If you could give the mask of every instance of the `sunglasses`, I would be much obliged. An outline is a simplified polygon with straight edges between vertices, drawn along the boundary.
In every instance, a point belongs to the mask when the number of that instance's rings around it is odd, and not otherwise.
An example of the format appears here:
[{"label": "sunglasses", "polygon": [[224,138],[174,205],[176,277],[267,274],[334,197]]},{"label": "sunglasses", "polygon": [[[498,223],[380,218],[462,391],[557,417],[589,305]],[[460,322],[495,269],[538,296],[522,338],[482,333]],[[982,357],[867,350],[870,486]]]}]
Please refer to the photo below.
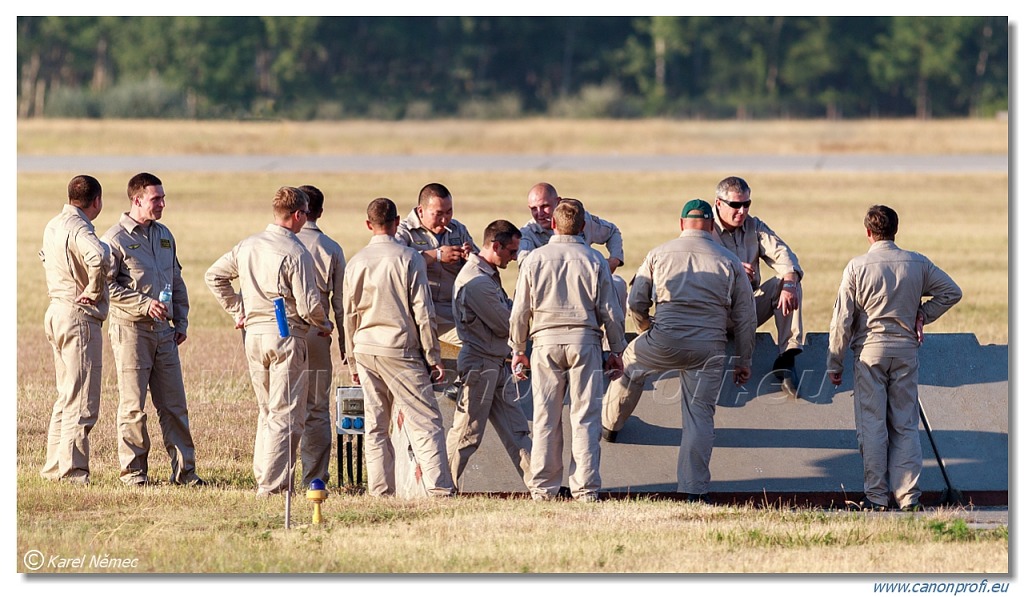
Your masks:
[{"label": "sunglasses", "polygon": [[731,208],[735,209],[739,209],[745,207],[749,207],[751,204],[751,200],[741,201],[734,201],[720,200]]}]

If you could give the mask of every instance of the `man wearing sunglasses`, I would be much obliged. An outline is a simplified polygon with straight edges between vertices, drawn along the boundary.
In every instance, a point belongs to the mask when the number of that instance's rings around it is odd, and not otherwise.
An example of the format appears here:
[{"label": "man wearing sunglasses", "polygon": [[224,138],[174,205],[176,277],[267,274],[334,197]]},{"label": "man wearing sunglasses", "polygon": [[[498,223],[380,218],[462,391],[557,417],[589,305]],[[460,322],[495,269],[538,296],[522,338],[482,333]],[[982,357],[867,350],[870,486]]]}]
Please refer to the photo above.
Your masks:
[{"label": "man wearing sunglasses", "polygon": [[[795,367],[795,357],[802,352],[804,334],[800,304],[802,297],[800,284],[803,274],[796,255],[784,241],[760,219],[749,215],[751,204],[751,190],[746,181],[739,177],[731,176],[719,182],[716,189],[714,238],[738,257],[742,263],[753,290],[758,327],[774,316],[777,331],[779,355],[771,368],[787,393],[796,395],[798,384]],[[762,282],[759,267],[761,259],[778,274]]]}]

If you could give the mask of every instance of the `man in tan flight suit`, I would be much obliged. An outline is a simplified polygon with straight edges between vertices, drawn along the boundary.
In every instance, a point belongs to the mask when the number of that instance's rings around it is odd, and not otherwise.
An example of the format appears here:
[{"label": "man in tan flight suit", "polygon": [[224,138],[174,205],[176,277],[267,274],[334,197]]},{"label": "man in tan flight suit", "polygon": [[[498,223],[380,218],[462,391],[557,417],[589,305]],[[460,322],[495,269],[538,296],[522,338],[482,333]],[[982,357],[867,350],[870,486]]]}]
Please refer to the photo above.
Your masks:
[{"label": "man in tan flight suit", "polygon": [[[318,328],[312,327],[307,335],[308,363],[309,374],[305,425],[301,442],[301,456],[304,487],[308,486],[313,480],[318,478],[327,483],[329,478],[330,457],[334,433],[331,427],[330,404],[333,368],[330,350],[332,340],[330,336],[321,336]],[[307,195],[309,216],[306,223],[296,235],[312,256],[317,274],[317,283],[325,313],[330,305],[338,335],[338,344],[341,361],[345,362],[345,353],[342,300],[342,286],[346,261],[342,247],[318,228],[317,221],[323,214],[324,195],[317,187],[305,185],[298,188]]]},{"label": "man in tan flight suit", "polygon": [[472,455],[478,449],[489,421],[497,433],[519,475],[528,486],[530,482],[530,456],[531,446],[528,422],[516,397],[515,381],[507,364],[509,323],[511,303],[501,284],[499,269],[505,269],[509,262],[516,259],[521,233],[515,225],[505,220],[496,220],[486,227],[480,252],[468,256],[466,264],[455,281],[453,308],[458,333],[463,343],[458,359],[458,373],[465,382],[464,394],[456,406],[452,428],[447,437],[452,475],[457,485]]},{"label": "man in tan flight suit", "polygon": [[466,227],[453,218],[453,199],[448,189],[440,183],[431,183],[424,186],[419,193],[418,204],[400,224],[395,235],[397,241],[417,251],[423,258],[427,267],[427,277],[436,317],[439,340],[455,346],[461,346],[455,327],[452,311],[452,302],[454,282],[469,255],[479,251]]},{"label": "man in tan flight suit", "polygon": [[[520,264],[532,250],[546,245],[554,235],[552,215],[555,208],[563,200],[551,184],[541,181],[533,186],[528,193],[528,206],[531,212],[532,219],[521,227],[522,238],[517,259]],[[616,269],[624,264],[623,239],[620,231],[614,223],[602,219],[585,211],[585,225],[582,233],[585,243],[589,246],[596,244],[604,245],[609,254],[607,260],[612,276],[613,284],[622,312],[626,310],[627,283],[623,278],[615,273]]]},{"label": "man in tan flight suit", "polygon": [[919,435],[918,376],[919,368],[918,349],[923,339],[923,326],[936,320],[962,298],[962,292],[952,279],[923,255],[899,248],[894,241],[898,228],[898,215],[888,206],[876,205],[869,209],[864,220],[869,247],[867,253],[851,260],[844,271],[830,327],[828,370],[830,379],[837,387],[842,381],[844,355],[849,347],[854,351],[854,401],[858,443],[863,458],[865,499],[857,506],[862,509],[885,510],[889,505],[891,492],[898,506],[904,510],[920,510],[918,481],[922,466],[922,455]]},{"label": "man in tan flight suit", "polygon": [[[479,251],[466,227],[453,218],[453,201],[450,191],[441,183],[431,183],[424,186],[419,193],[417,205],[400,224],[396,236],[397,241],[418,251],[427,265],[427,276],[434,308],[439,340],[456,347],[461,347],[461,342],[456,331],[452,307],[454,281],[469,255]],[[461,377],[456,377],[444,391],[444,395],[451,400],[457,400],[462,384]]]},{"label": "man in tan flight suit", "polygon": [[110,262],[110,248],[96,237],[93,222],[103,208],[101,184],[92,176],[78,175],[68,183],[68,203],[45,227],[39,256],[43,263],[50,302],[44,318],[44,331],[53,351],[57,393],[48,428],[46,454],[41,476],[46,479],[88,484],[90,476],[89,459],[89,433],[97,421],[100,404],[102,349],[101,323],[107,318],[109,305],[107,279]]},{"label": "man in tan flight suit", "polygon": [[[603,424],[614,436],[634,410],[643,390],[645,378],[652,373],[679,370],[681,378],[682,433],[677,471],[679,491],[692,501],[704,501],[710,478],[709,464],[714,440],[714,413],[722,383],[728,327],[733,330],[737,352],[733,375],[736,385],[744,383],[749,379],[755,334],[754,305],[752,291],[742,265],[736,257],[712,240],[713,218],[711,205],[695,198],[684,205],[680,218],[681,236],[653,249],[644,260],[635,276],[629,299],[630,313],[642,333],[630,343],[623,356],[624,375],[610,384],[604,401]],[[649,312],[653,304],[657,310],[653,322]]]},{"label": "man in tan flight suit", "polygon": [[[205,281],[219,303],[235,319],[235,328],[242,328],[247,362],[259,410],[254,450],[253,466],[258,498],[290,491],[292,487],[296,450],[304,429],[308,379],[307,364],[307,338],[311,329],[315,329],[325,337],[331,335],[332,327],[323,306],[313,259],[296,235],[303,227],[309,215],[307,196],[294,187],[281,187],[275,194],[273,201],[274,222],[263,231],[243,240],[216,261],[206,272]],[[276,316],[274,300],[283,297],[289,335],[283,338]],[[239,282],[239,292],[235,291],[232,284],[236,278]]]},{"label": "man in tan flight suit", "polygon": [[[150,440],[146,425],[145,400],[148,387],[158,418],[165,446],[170,458],[172,484],[205,485],[195,470],[195,451],[190,428],[178,346],[187,340],[189,301],[176,251],[176,243],[168,228],[158,222],[165,207],[165,195],[161,180],[150,173],[140,173],[130,179],[127,190],[131,208],[102,237],[110,247],[114,262],[108,278],[111,309],[108,329],[117,372],[120,399],[117,416],[119,435],[118,451],[122,482],[131,485],[148,484]],[[173,294],[169,302],[161,302],[158,295],[169,285]]]},{"label": "man in tan flight suit", "polygon": [[[406,433],[422,474],[420,481],[429,496],[451,496],[455,492],[447,459],[442,416],[432,389],[432,378],[439,382],[444,380],[432,300],[427,280],[427,267],[416,251],[395,240],[400,221],[395,205],[389,198],[377,198],[368,205],[366,225],[373,235],[368,245],[351,258],[346,268],[344,284],[344,306],[347,354],[353,380],[362,385],[364,397],[368,493],[374,496],[395,495],[395,453],[389,432]],[[392,413],[400,411],[405,415],[402,424],[392,424]]]},{"label": "man in tan flight suit", "polygon": [[[795,357],[802,352],[804,339],[801,304],[802,300],[801,282],[803,273],[795,254],[779,236],[757,217],[749,216],[751,201],[751,188],[742,178],[733,176],[723,179],[716,187],[714,239],[740,258],[754,293],[758,327],[774,316],[778,339],[778,356],[771,368],[783,384],[783,390],[796,395],[798,382],[795,366]],[[759,265],[762,260],[779,275],[762,282]]]},{"label": "man in tan flight suit", "polygon": [[[602,332],[607,335],[611,351],[603,364],[608,376],[615,380],[622,372],[621,352],[626,346],[623,316],[614,294],[608,262],[579,236],[584,230],[585,214],[575,203],[563,202],[554,211],[554,235],[546,246],[535,249],[520,267],[510,319],[510,345],[513,351],[512,370],[529,368],[532,361],[533,427],[533,445],[531,459],[532,480],[529,487],[534,500],[549,500],[558,497],[563,475],[562,448],[562,415],[565,398],[568,391],[572,458],[569,490],[578,501],[596,501],[601,484],[600,476],[601,396],[604,390],[602,370]],[[526,356],[527,339],[532,340],[532,355]],[[516,378],[526,379],[521,369]]]}]

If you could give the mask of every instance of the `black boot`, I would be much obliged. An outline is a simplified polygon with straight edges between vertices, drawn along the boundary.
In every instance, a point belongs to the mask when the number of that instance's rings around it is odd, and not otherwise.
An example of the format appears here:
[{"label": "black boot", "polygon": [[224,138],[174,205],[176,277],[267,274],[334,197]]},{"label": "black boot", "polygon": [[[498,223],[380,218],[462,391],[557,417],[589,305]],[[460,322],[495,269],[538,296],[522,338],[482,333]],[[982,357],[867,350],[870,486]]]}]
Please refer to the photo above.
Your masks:
[{"label": "black boot", "polygon": [[796,348],[791,348],[780,354],[773,363],[772,369],[777,379],[781,381],[785,378],[788,373],[794,380],[796,379],[795,364],[795,357],[802,352],[802,349]]},{"label": "black boot", "polygon": [[456,377],[443,391],[443,395],[450,400],[457,401],[460,395],[461,389],[463,385],[463,381],[461,377]]}]

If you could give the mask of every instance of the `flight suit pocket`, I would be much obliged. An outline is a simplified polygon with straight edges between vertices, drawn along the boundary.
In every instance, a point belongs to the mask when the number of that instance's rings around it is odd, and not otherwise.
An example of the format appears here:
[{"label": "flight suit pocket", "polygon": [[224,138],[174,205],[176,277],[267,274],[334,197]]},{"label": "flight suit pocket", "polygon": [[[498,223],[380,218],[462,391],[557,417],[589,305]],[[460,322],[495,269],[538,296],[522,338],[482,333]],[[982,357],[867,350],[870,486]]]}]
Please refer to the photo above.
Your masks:
[{"label": "flight suit pocket", "polygon": [[129,325],[111,324],[109,330],[112,351],[114,355],[117,370],[135,370],[145,368],[147,359],[139,356],[143,350],[137,330]]}]

